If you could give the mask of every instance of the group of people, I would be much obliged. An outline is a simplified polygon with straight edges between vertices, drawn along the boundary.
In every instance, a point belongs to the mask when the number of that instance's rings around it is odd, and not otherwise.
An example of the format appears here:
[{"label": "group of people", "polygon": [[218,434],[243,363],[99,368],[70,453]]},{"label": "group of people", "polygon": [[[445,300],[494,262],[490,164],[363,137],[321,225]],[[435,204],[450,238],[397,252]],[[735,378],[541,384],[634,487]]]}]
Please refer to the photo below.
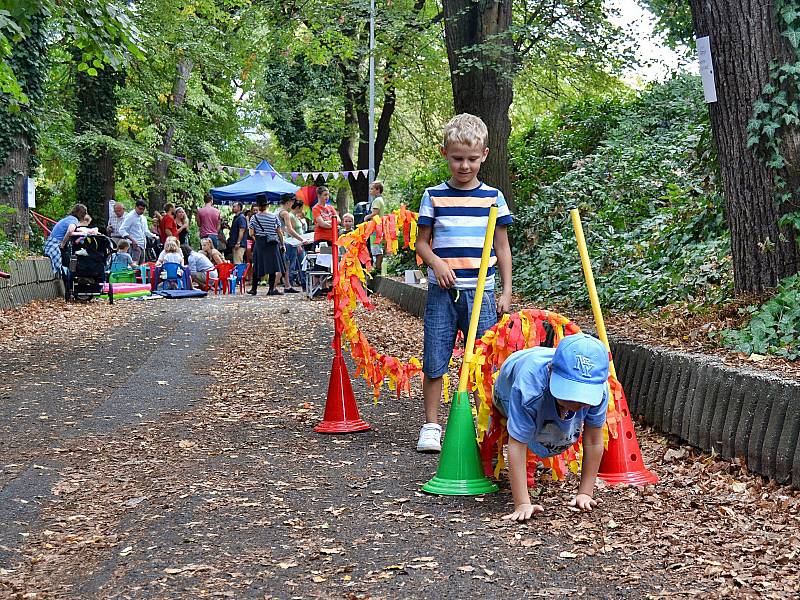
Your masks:
[{"label": "group of people", "polygon": [[[192,280],[202,287],[221,262],[251,263],[249,293],[256,296],[259,282],[267,278],[268,296],[299,292],[304,285],[303,268],[305,253],[333,244],[333,220],[340,217],[330,201],[330,191],[322,186],[317,188],[317,200],[312,209],[312,223],[306,219],[305,204],[290,193],[281,195],[275,212],[270,211],[268,197],[264,194],[257,197],[255,203],[246,209],[241,202],[233,203],[230,225],[214,204],[213,197],[207,193],[203,206],[196,213],[201,248],[195,251],[190,244],[190,217],[185,209],[169,203],[149,221],[146,215],[147,205],[144,200],[137,200],[129,212],[121,202],[110,202],[108,224],[103,232],[115,241],[118,250],[110,265],[111,272],[129,271],[146,262],[155,262],[156,266],[173,263],[189,268]],[[83,204],[77,204],[71,213],[56,223],[45,244],[45,251],[51,259],[55,273],[61,273],[63,261],[62,255],[74,233],[80,231],[99,232],[88,228],[92,220]],[[383,185],[375,181],[371,189],[377,195],[371,200],[375,208],[366,218],[384,214],[385,206],[381,196]],[[340,234],[352,231],[355,225],[354,215],[347,213],[341,219]],[[382,256],[382,245],[372,244],[373,253]],[[306,234],[313,229],[313,237]]]}]

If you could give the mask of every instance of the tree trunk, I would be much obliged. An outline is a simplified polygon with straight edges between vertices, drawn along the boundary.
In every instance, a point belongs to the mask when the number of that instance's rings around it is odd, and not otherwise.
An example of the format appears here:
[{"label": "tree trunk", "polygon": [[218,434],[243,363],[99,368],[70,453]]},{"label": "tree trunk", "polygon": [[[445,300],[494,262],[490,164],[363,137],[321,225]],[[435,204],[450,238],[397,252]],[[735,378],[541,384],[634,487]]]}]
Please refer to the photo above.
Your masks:
[{"label": "tree trunk", "polygon": [[27,248],[29,240],[29,212],[26,207],[24,184],[27,176],[30,156],[30,149],[27,137],[20,135],[15,138],[14,146],[9,152],[4,163],[0,168],[0,179],[3,183],[3,188],[9,190],[4,194],[0,196],[0,203],[14,209],[13,213],[4,214],[0,211],[0,225],[8,240],[12,241]]},{"label": "tree trunk", "polygon": [[[166,201],[167,190],[166,185],[168,170],[168,160],[159,156],[154,163],[154,185],[148,193],[150,212],[157,211],[162,211]],[[172,113],[177,112],[182,106],[184,102],[189,79],[194,66],[192,61],[182,57],[177,66],[177,72],[172,91]],[[164,155],[171,155],[176,128],[174,123],[170,122],[163,134],[161,143],[158,147],[159,152]]]},{"label": "tree trunk", "polygon": [[[75,129],[78,134],[94,132],[110,137],[116,137],[117,127],[117,104],[116,87],[124,81],[123,74],[107,66],[95,76],[91,76],[84,72],[79,72],[76,77],[76,104]],[[108,224],[109,200],[115,199],[115,156],[106,143],[83,142],[76,177],[76,200],[86,205],[89,213],[93,218],[93,225],[103,228]],[[78,60],[81,54],[81,50],[74,50]]]},{"label": "tree trunk", "polygon": [[0,229],[8,239],[27,249],[29,242],[29,215],[25,195],[25,179],[33,176],[38,163],[36,148],[38,137],[37,121],[44,95],[43,87],[46,70],[47,45],[45,24],[47,15],[39,8],[29,18],[29,31],[25,37],[12,43],[11,56],[6,59],[20,85],[22,91],[28,98],[29,104],[17,106],[15,110],[10,110],[11,103],[6,98],[0,104],[0,191],[0,208],[7,207],[12,210],[0,211]]},{"label": "tree trunk", "polygon": [[[778,227],[778,220],[785,210],[775,204],[772,174],[747,147],[747,125],[753,114],[754,103],[768,80],[770,62],[783,63],[794,60],[788,40],[781,37],[772,1],[754,0],[689,0],[698,37],[710,36],[718,101],[709,105],[711,121],[721,169],[727,205],[727,219],[730,228],[736,290],[757,292],[776,285],[779,280],[798,271],[798,252],[795,230]],[[800,139],[796,133],[786,142],[785,155],[796,155]]]},{"label": "tree trunk", "polygon": [[511,128],[508,112],[513,99],[513,45],[509,30],[512,16],[512,0],[444,0],[445,36],[456,113],[470,113],[482,118],[488,127],[488,139],[489,155],[480,172],[480,179],[502,191],[513,210],[513,196],[508,167],[508,144]]}]

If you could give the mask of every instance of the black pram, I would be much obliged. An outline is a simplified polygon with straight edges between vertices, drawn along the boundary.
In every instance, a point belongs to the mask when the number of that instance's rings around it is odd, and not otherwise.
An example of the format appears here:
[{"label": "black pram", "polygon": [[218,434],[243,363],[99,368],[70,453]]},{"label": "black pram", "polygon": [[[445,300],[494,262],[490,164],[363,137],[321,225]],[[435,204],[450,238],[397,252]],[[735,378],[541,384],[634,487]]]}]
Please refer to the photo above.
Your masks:
[{"label": "black pram", "polygon": [[[110,256],[116,252],[116,244],[109,238],[101,234],[91,234],[73,238],[70,249],[69,272],[65,280],[66,299],[74,298],[79,301],[87,301],[104,293],[104,284],[106,280],[106,265]],[[108,295],[109,302],[113,304],[113,292],[109,283]]]}]

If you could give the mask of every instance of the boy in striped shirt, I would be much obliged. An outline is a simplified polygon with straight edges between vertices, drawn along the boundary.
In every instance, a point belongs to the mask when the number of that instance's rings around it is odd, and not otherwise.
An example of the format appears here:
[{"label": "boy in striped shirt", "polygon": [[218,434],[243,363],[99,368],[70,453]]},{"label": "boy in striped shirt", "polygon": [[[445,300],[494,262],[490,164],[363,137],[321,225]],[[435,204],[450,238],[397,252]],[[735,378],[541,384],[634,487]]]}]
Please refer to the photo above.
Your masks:
[{"label": "boy in striped shirt", "polygon": [[[477,333],[478,340],[497,320],[497,315],[508,311],[511,299],[511,254],[506,229],[513,220],[502,192],[483,183],[478,178],[478,173],[489,152],[487,145],[488,131],[483,121],[474,115],[465,113],[456,116],[444,127],[441,151],[448,163],[452,178],[439,185],[425,190],[420,207],[418,221],[417,253],[428,266],[429,286],[424,320],[423,389],[426,422],[421,430],[417,446],[419,452],[438,452],[441,448],[441,427],[438,423],[438,412],[442,391],[442,376],[447,373],[457,331],[461,330],[466,337],[477,284],[478,273],[490,207],[496,203],[498,209],[493,248],[488,270]],[[504,289],[495,304],[495,270],[500,273]]]}]

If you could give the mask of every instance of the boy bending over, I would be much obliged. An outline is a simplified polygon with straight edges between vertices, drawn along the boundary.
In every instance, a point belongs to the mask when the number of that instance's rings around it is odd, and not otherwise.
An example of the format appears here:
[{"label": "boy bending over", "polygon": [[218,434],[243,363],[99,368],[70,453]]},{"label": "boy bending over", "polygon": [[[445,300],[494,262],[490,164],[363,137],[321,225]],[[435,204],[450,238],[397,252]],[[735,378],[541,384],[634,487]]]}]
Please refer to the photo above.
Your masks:
[{"label": "boy bending over", "polygon": [[494,387],[494,405],[507,417],[509,474],[515,507],[514,512],[502,518],[523,521],[544,510],[543,506],[531,503],[527,483],[526,465],[528,448],[542,458],[560,454],[574,444],[583,431],[583,456],[579,489],[570,505],[590,512],[598,503],[592,496],[596,478],[604,449],[602,428],[605,422],[608,399],[609,354],[602,342],[585,333],[566,336],[555,349],[537,347],[515,352],[503,363]]},{"label": "boy bending over", "polygon": [[[466,336],[476,290],[478,274],[490,207],[496,204],[498,208],[493,250],[486,279],[476,339],[497,322],[497,314],[507,312],[511,298],[511,256],[506,227],[513,221],[502,192],[481,182],[478,173],[489,152],[487,145],[488,131],[481,118],[465,113],[455,117],[445,126],[441,152],[447,160],[451,176],[449,180],[425,190],[420,207],[418,221],[417,253],[428,266],[429,287],[424,317],[423,390],[426,422],[421,430],[417,446],[419,452],[439,452],[441,448],[441,427],[438,423],[438,411],[442,393],[442,376],[447,373],[458,329]],[[502,278],[503,288],[496,305],[494,293],[496,264]]]}]

